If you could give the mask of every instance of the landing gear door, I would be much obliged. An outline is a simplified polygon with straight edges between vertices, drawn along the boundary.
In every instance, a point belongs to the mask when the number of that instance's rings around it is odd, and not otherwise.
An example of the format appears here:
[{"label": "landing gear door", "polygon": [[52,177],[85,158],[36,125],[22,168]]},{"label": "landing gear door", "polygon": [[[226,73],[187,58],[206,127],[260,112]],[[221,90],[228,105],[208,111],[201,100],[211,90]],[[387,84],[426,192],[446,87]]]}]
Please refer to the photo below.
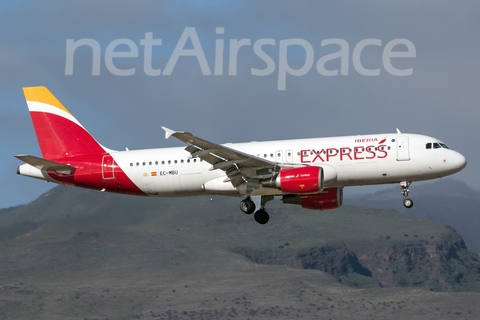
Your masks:
[{"label": "landing gear door", "polygon": [[408,136],[400,136],[398,137],[397,138],[397,160],[400,161],[406,161],[410,160],[409,151],[409,141]]}]

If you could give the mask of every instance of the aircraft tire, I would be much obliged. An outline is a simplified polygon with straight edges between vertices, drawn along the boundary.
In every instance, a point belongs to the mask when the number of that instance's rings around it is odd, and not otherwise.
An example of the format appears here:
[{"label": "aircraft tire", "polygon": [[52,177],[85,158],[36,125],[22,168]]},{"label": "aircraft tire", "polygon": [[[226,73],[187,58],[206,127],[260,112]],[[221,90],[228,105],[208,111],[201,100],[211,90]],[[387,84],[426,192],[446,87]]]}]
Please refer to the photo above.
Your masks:
[{"label": "aircraft tire", "polygon": [[269,220],[269,214],[263,209],[259,209],[259,210],[255,212],[254,217],[255,221],[260,224],[266,224]]},{"label": "aircraft tire", "polygon": [[256,209],[255,204],[251,199],[247,198],[240,202],[240,210],[246,214],[252,214],[255,210]]},{"label": "aircraft tire", "polygon": [[413,205],[413,201],[411,199],[407,198],[405,198],[403,202],[403,203],[406,208],[411,208]]}]

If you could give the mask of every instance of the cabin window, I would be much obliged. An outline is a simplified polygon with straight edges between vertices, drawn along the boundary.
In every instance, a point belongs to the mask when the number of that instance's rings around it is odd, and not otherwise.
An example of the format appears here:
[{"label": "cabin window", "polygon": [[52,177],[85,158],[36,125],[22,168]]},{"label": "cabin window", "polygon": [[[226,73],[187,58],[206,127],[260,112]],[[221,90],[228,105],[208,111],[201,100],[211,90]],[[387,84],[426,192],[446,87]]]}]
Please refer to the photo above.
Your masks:
[{"label": "cabin window", "polygon": [[131,168],[133,165],[133,163],[130,163]]},{"label": "cabin window", "polygon": [[182,158],[181,163],[184,163],[184,160]]},{"label": "cabin window", "polygon": [[168,164],[171,164],[171,160],[168,160]]}]

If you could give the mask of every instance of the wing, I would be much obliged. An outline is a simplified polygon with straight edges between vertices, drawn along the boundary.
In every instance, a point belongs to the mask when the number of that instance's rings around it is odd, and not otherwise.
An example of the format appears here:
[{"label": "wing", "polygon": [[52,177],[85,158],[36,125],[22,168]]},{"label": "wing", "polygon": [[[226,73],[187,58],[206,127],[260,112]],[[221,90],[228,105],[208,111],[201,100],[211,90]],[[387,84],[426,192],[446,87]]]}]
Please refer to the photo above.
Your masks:
[{"label": "wing", "polygon": [[188,145],[185,150],[191,154],[191,158],[198,157],[213,165],[210,170],[219,169],[224,171],[228,177],[224,182],[231,182],[234,188],[245,182],[257,182],[260,180],[270,178],[280,169],[277,163],[270,161],[221,145],[213,143],[195,136],[187,132],[181,132],[162,127],[165,131],[167,140],[171,135]]}]

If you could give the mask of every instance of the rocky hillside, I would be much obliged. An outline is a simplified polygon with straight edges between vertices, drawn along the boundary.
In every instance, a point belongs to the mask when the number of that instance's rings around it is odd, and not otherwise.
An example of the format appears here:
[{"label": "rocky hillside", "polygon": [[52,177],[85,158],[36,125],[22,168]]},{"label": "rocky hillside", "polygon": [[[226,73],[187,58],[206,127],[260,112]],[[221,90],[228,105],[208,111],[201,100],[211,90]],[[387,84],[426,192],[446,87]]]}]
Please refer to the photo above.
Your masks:
[{"label": "rocky hillside", "polygon": [[349,196],[347,191],[345,202],[346,204],[363,206],[384,209],[393,209],[400,212],[430,219],[437,222],[451,226],[462,236],[468,249],[480,253],[480,191],[473,189],[464,183],[448,178],[444,178],[425,183],[412,184],[410,196],[414,202],[414,206],[410,209],[404,208],[402,204],[402,197],[398,186],[387,187],[380,191],[370,194],[355,196]]},{"label": "rocky hillside", "polygon": [[347,206],[335,211],[317,212],[275,202],[269,203],[270,222],[263,226],[238,210],[238,198],[204,197],[181,199],[151,199],[109,194],[67,187],[57,187],[30,204],[0,211],[2,238],[0,242],[0,319],[179,319],[232,318],[271,319],[311,318],[312,314],[325,318],[369,318],[450,319],[453,313],[468,319],[479,319],[480,306],[472,301],[480,299],[480,264],[478,255],[466,250],[462,238],[450,227],[422,218],[393,211]]},{"label": "rocky hillside", "polygon": [[[463,240],[452,228],[450,234],[445,234],[444,238],[436,240],[432,237],[431,241],[421,240],[406,240],[401,242],[389,243],[389,239],[381,238],[374,244],[359,246],[354,250],[348,248],[344,242],[335,242],[323,244],[300,250],[292,254],[283,254],[274,250],[268,251],[245,247],[233,248],[233,252],[243,255],[256,263],[286,265],[300,269],[310,269],[322,271],[331,275],[341,283],[354,287],[362,288],[375,286],[386,287],[421,287],[433,291],[480,290],[480,260],[478,255],[467,250]],[[405,233],[406,238],[410,237]]]},{"label": "rocky hillside", "polygon": [[[204,202],[205,198],[191,198],[187,203],[182,199],[153,199],[124,196],[66,187],[57,187],[32,203],[0,212],[0,239],[12,239],[38,233],[48,236],[49,226],[75,223],[113,229],[119,226],[135,227],[148,221],[168,217],[181,227],[184,223],[184,215],[197,225],[183,241],[188,242],[191,237],[200,234],[215,240],[228,234],[238,241],[229,241],[219,246],[246,257],[252,261],[263,264],[284,265],[300,269],[311,269],[326,272],[340,282],[353,287],[400,287],[409,286],[438,291],[480,290],[480,263],[478,255],[468,251],[462,238],[453,228],[437,224],[428,220],[390,211],[350,207],[345,207],[335,211],[319,212],[306,210],[293,206],[275,204],[270,210],[273,220],[264,228],[270,236],[254,233],[262,226],[250,225],[252,218],[236,211],[238,199],[222,198],[215,201],[220,206],[213,211],[202,213],[197,201]],[[192,212],[199,211],[198,215],[191,217]]]}]

